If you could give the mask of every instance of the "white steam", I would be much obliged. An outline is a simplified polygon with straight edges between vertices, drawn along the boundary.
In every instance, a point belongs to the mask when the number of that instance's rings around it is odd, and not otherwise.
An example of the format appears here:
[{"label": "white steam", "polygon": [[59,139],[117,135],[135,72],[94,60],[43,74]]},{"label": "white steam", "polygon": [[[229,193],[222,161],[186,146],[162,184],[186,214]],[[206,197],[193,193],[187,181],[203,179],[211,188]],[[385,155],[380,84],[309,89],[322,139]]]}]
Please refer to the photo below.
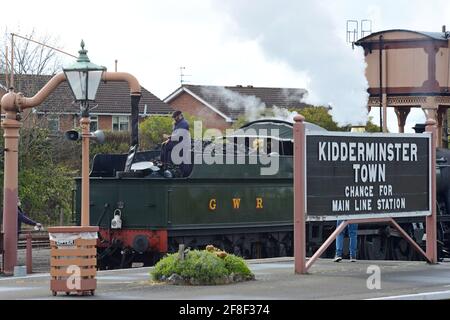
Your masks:
[{"label": "white steam", "polygon": [[261,101],[258,97],[254,96],[246,95],[242,95],[238,93],[223,87],[202,87],[201,91],[203,95],[212,101],[219,99],[219,103],[224,104],[229,108],[236,111],[240,111],[241,113],[245,114],[246,120],[251,121],[259,119],[264,113],[266,109],[265,103]]},{"label": "white steam", "polygon": [[328,9],[327,0],[317,1],[309,1],[287,0],[283,1],[269,0],[249,1],[231,0],[218,3],[224,12],[228,12],[234,24],[230,27],[234,32],[243,37],[257,40],[267,56],[275,60],[284,62],[300,74],[306,74],[308,78],[307,93],[302,102],[315,105],[331,106],[333,119],[341,125],[352,124],[365,124],[367,120],[367,81],[365,77],[365,69],[364,54],[358,46],[354,50],[337,34],[345,32],[345,21],[334,22],[333,14]]},{"label": "white steam", "polygon": [[288,109],[280,107],[274,106],[271,109],[273,113],[273,118],[281,120],[289,121],[290,122],[294,122],[294,117],[299,113],[295,111],[289,111]]},{"label": "white steam", "polygon": [[[207,86],[201,88],[202,95],[204,95],[207,100],[212,101],[225,106],[244,115],[247,121],[253,121],[264,118],[278,119],[293,122],[294,116],[298,114],[296,111],[290,111],[286,108],[275,106],[275,105],[267,107],[265,103],[258,97],[251,95],[244,95],[226,88],[224,87]],[[299,101],[304,91],[298,90],[287,90],[282,92],[288,101]],[[288,92],[291,96],[287,96]],[[291,98],[296,100],[288,100]]]}]

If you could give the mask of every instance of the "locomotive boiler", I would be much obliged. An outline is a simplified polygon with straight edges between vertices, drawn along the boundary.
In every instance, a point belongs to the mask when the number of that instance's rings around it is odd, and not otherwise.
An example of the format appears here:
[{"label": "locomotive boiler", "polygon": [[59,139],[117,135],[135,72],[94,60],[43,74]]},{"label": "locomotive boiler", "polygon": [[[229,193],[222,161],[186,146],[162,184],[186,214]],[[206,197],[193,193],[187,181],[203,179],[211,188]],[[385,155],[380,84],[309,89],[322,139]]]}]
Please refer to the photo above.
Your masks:
[{"label": "locomotive boiler", "polygon": [[[158,164],[159,151],[131,152],[127,154],[98,154],[94,158],[90,179],[90,224],[100,226],[98,245],[98,266],[102,269],[131,267],[135,264],[152,265],[166,253],[178,251],[179,243],[191,248],[203,248],[209,244],[246,258],[261,258],[293,255],[293,150],[292,123],[279,120],[264,119],[248,123],[235,134],[223,137],[221,142],[203,143],[202,150],[213,143],[222,145],[223,149],[214,147],[215,157],[223,157],[223,164],[195,163],[183,168],[175,165],[164,171]],[[384,225],[362,225],[358,232],[358,259],[396,259],[409,260],[419,258],[410,246],[395,231]],[[437,169],[438,245],[440,257],[448,253],[450,222],[450,151],[440,148],[437,152]],[[320,246],[335,228],[335,222],[309,222],[306,229],[307,249],[309,255]],[[260,163],[254,149],[255,141],[271,146],[276,146],[273,151],[267,148],[267,159],[277,159],[278,171],[272,175],[261,175],[261,170],[267,167],[267,163]],[[420,245],[424,245],[424,218],[402,218],[397,221]],[[74,210],[76,221],[80,223],[81,179],[76,179]],[[233,163],[226,162],[227,153],[216,150],[224,150],[231,145],[234,151],[231,158]],[[313,124],[306,123],[306,130],[325,130]],[[332,257],[335,251],[331,247],[323,256]],[[253,134],[262,130],[269,133],[264,136]],[[278,129],[278,136],[270,136],[272,129]],[[193,148],[192,157],[196,154]]]}]

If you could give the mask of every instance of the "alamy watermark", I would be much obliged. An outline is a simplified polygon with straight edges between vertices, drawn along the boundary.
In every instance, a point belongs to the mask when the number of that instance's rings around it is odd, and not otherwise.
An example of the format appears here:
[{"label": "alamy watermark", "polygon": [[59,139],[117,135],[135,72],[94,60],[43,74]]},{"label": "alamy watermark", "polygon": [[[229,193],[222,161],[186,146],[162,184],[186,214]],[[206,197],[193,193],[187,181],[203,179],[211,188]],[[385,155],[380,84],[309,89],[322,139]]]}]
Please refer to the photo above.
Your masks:
[{"label": "alamy watermark", "polygon": [[255,129],[251,128],[234,130],[230,129],[225,130],[225,134],[217,129],[208,129],[203,132],[202,121],[194,121],[194,142],[192,147],[190,131],[183,129],[178,129],[173,132],[171,136],[171,141],[178,142],[171,151],[171,157],[172,161],[175,165],[188,164],[205,164],[210,165],[214,164],[227,165],[242,164],[257,165],[261,165],[260,172],[261,175],[274,175],[278,173],[279,169],[279,150],[281,141],[279,131],[279,129]]},{"label": "alamy watermark", "polygon": [[371,275],[367,278],[366,283],[366,285],[369,290],[373,290],[375,289],[380,290],[381,288],[381,270],[379,266],[375,265],[369,265],[367,269],[366,273]]},{"label": "alamy watermark", "polygon": [[81,269],[79,266],[75,265],[71,265],[67,267],[66,272],[66,273],[70,275],[67,279],[66,281],[66,285],[69,290],[80,290],[81,288]]}]

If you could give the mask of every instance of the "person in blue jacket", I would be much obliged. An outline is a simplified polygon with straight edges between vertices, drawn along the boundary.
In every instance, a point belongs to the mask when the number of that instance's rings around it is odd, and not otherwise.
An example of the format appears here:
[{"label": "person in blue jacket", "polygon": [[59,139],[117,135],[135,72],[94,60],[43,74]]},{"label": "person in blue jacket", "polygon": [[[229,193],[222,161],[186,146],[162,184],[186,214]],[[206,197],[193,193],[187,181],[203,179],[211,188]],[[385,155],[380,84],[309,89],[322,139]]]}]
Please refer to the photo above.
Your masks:
[{"label": "person in blue jacket", "polygon": [[[164,134],[163,137],[167,140],[162,143],[161,150],[160,159],[164,166],[172,162],[171,159],[171,153],[174,146],[183,141],[183,138],[181,130],[187,130],[187,136],[189,136],[189,123],[185,120],[181,111],[174,111],[172,115],[174,122],[172,133],[171,135]],[[191,143],[189,142],[185,141],[185,143]]]},{"label": "person in blue jacket", "polygon": [[18,224],[17,229],[18,227],[18,235],[21,231],[21,224],[23,223],[28,225],[35,226],[39,229],[43,228],[42,227],[41,223],[39,223],[33,220],[26,215],[23,211],[21,207],[21,202],[19,198],[17,203],[18,207]]}]

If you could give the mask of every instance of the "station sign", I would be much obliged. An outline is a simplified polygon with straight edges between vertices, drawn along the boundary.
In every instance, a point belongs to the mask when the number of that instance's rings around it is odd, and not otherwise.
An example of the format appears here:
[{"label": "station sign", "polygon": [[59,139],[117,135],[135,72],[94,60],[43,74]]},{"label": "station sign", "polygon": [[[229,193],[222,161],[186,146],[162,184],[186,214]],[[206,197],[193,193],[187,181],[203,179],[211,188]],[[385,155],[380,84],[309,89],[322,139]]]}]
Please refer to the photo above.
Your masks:
[{"label": "station sign", "polygon": [[415,134],[353,133],[328,132],[306,132],[306,201],[305,208],[308,221],[321,220],[340,220],[394,217],[426,216],[431,214],[431,133]]}]

